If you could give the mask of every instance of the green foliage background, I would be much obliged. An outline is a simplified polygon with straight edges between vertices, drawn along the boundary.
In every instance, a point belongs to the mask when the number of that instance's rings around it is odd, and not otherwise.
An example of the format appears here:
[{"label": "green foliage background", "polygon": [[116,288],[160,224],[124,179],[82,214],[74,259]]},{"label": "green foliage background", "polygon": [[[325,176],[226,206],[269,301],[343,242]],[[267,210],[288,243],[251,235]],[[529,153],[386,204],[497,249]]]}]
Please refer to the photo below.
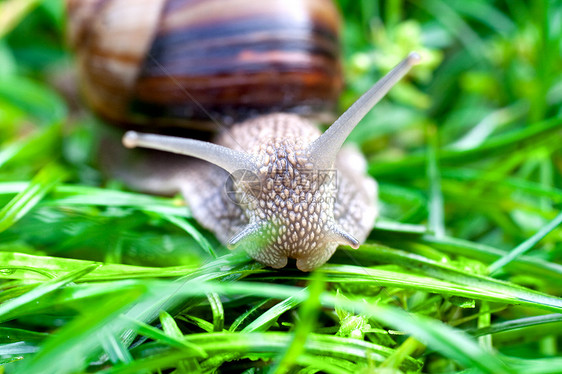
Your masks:
[{"label": "green foliage background", "polygon": [[481,0],[337,1],[344,18],[343,42],[347,88],[341,100],[342,111],[411,50],[417,50],[424,59],[363,121],[351,136],[369,159],[369,171],[380,183],[381,216],[367,243],[355,252],[341,247],[327,265],[309,275],[290,268],[275,271],[253,262],[242,253],[230,253],[193,220],[180,198],[163,198],[126,191],[118,181],[105,180],[96,164],[97,121],[73,94],[72,55],[64,45],[64,6],[61,0],[0,0],[0,349],[0,373],[150,372],[337,373],[562,373],[562,251],[560,221],[562,155],[562,3],[558,1]]}]

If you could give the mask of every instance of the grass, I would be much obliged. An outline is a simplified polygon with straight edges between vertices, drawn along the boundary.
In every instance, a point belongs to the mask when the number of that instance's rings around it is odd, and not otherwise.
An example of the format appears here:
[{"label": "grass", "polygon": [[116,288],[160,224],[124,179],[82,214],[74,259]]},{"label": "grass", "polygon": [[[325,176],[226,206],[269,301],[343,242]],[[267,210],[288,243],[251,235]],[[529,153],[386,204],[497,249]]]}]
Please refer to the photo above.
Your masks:
[{"label": "grass", "polygon": [[195,222],[180,197],[164,198],[125,190],[119,181],[106,180],[95,163],[98,120],[58,91],[73,61],[64,44],[64,14],[61,0],[27,1],[9,0],[0,3],[0,373],[228,373],[562,373],[562,231],[559,227],[562,196],[562,63],[562,6],[557,2],[488,1],[396,0],[386,2],[338,0],[346,21],[343,36],[347,88],[341,99],[342,110],[410,50],[418,50],[425,59],[351,134],[369,160],[369,173],[379,181],[381,216],[367,242],[357,250],[341,247],[327,264],[309,275],[290,267],[279,270],[268,269],[237,252],[229,252]]}]

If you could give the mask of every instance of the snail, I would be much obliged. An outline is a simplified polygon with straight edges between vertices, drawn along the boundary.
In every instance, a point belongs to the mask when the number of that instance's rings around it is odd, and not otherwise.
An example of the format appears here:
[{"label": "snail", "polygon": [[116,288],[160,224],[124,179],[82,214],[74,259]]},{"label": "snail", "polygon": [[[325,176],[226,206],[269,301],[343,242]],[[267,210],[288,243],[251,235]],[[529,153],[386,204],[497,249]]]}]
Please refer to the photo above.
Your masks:
[{"label": "snail", "polygon": [[[112,172],[134,188],[156,193],[182,193],[195,219],[231,249],[241,247],[254,259],[272,268],[284,268],[291,257],[300,271],[311,271],[324,264],[340,244],[357,248],[372,230],[377,213],[377,183],[366,174],[366,161],[359,151],[342,143],[361,119],[420,58],[416,52],[411,53],[358,100],[322,134],[316,123],[332,110],[341,88],[341,71],[338,48],[339,15],[329,0],[275,1],[221,0],[188,1],[172,0],[144,0],[136,2],[121,0],[69,0],[68,5],[70,42],[75,46],[85,97],[94,111],[110,122],[142,128],[153,125],[152,131],[173,128],[182,136],[127,131],[121,141],[128,148],[146,148],[172,153],[122,162],[111,156],[108,163],[122,163]],[[184,137],[186,127],[202,128],[202,115],[216,120],[207,126],[218,131],[212,142]]]}]

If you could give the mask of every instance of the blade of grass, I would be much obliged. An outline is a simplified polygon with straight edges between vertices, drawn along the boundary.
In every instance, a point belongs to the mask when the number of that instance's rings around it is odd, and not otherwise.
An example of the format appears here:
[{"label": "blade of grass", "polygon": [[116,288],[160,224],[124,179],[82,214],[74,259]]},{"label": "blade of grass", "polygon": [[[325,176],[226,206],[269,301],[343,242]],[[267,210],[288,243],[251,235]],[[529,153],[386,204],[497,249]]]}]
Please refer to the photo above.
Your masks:
[{"label": "blade of grass", "polygon": [[103,350],[108,354],[109,358],[112,363],[128,363],[134,360],[131,355],[121,340],[117,338],[109,332],[105,332],[103,327],[99,333],[103,337],[100,339]]},{"label": "blade of grass", "polygon": [[61,374],[81,372],[87,365],[95,354],[101,354],[101,350],[103,337],[99,333],[102,328],[116,336],[118,331],[124,328],[124,323],[118,324],[110,324],[122,310],[136,301],[143,295],[146,289],[143,285],[137,284],[133,286],[129,284],[125,287],[114,288],[109,290],[105,288],[105,294],[102,300],[98,299],[88,312],[76,318],[43,343],[40,350],[30,359],[23,361],[17,372],[23,374],[33,374],[37,373],[48,374]]},{"label": "blade of grass", "polygon": [[508,188],[512,191],[522,191],[532,195],[548,197],[555,202],[562,202],[562,190],[557,188],[549,188],[538,183],[511,176],[511,177],[504,174],[486,173],[482,173],[481,171],[464,168],[453,169],[449,168],[442,170],[442,176],[447,179],[451,180],[470,181],[474,181],[482,183],[487,182],[487,185],[493,184],[495,186],[504,186]]},{"label": "blade of grass", "polygon": [[538,325],[551,323],[562,322],[562,314],[549,314],[537,316],[527,317],[501,322],[495,323],[489,326],[475,329],[469,329],[465,332],[477,337],[517,329]]},{"label": "blade of grass", "polygon": [[[68,110],[66,103],[54,89],[34,79],[29,78],[23,75],[9,75],[0,77],[0,100],[10,103],[21,109],[32,118],[29,119],[46,125],[55,126],[60,130],[60,124],[66,121]],[[23,148],[18,156],[31,155],[41,156],[41,153],[37,153],[38,150],[44,150],[47,144],[43,144],[30,140],[39,147],[36,149]],[[59,131],[56,141],[60,142],[61,135]]]},{"label": "blade of grass", "polygon": [[[373,283],[380,287],[397,287],[435,293],[447,296],[457,296],[480,300],[485,300],[510,304],[512,305],[523,304],[548,310],[557,311],[562,310],[562,300],[555,297],[538,293],[535,295],[533,290],[522,290],[518,287],[513,287],[508,283],[499,285],[488,282],[486,278],[482,278],[464,273],[461,279],[460,273],[453,272],[447,275],[447,270],[438,276],[446,279],[441,280],[428,276],[416,275],[404,270],[400,271],[393,271],[384,269],[367,269],[363,267],[348,265],[330,265],[323,266],[322,270],[327,276],[329,281],[339,283],[362,283],[366,285]],[[434,276],[441,271],[436,270]]]},{"label": "blade of grass", "polygon": [[[361,300],[351,300],[343,306],[349,311],[363,314],[399,331],[404,331],[412,335],[425,344],[460,363],[466,367],[475,367],[485,373],[495,374],[500,373],[511,373],[504,363],[491,353],[484,350],[468,335],[459,330],[450,327],[438,321],[425,317],[415,316],[395,307],[368,304]],[[201,295],[211,291],[226,295],[249,294],[256,296],[293,299],[297,302],[302,302],[306,300],[307,293],[303,293],[299,288],[275,284],[252,283],[239,281],[232,283],[192,283],[180,289],[173,288],[177,295]],[[324,292],[321,296],[322,306],[334,308],[337,302],[335,294]],[[201,334],[198,336],[190,335],[185,338],[201,346],[209,338],[209,334]],[[350,354],[353,349],[350,344],[337,347],[340,354]],[[259,334],[244,334],[244,339],[248,339],[249,343],[256,344]],[[323,340],[344,339],[331,336],[319,335],[318,338]],[[268,337],[267,344],[273,343],[273,333],[266,333]],[[243,350],[248,343],[238,342],[236,347]],[[284,340],[282,347],[286,344],[288,338],[287,334],[281,334]],[[216,349],[220,348],[220,342],[213,342],[212,346]],[[370,344],[365,342],[351,339],[356,344]],[[239,335],[235,333],[226,333],[229,338]],[[392,350],[385,348],[389,355]],[[211,351],[207,350],[208,355],[212,355]],[[350,343],[350,339],[345,340]]]},{"label": "blade of grass", "polygon": [[192,273],[198,269],[197,266],[157,267],[149,267],[115,264],[103,264],[91,261],[80,260],[46,256],[37,256],[12,252],[0,252],[0,279],[14,279],[37,280],[42,281],[46,278],[51,278],[68,274],[78,267],[95,266],[95,270],[81,278],[81,281],[101,281],[123,279],[165,277],[173,277],[182,276]]},{"label": "blade of grass", "polygon": [[[465,162],[473,162],[483,158],[505,153],[514,150],[522,150],[530,146],[534,146],[558,131],[562,128],[562,121],[558,118],[553,118],[503,135],[499,135],[489,139],[476,148],[461,150],[442,149],[439,154],[439,161],[441,165],[454,163],[456,165]],[[425,153],[420,152],[412,154],[399,161],[371,163],[369,166],[369,174],[373,176],[392,175],[399,174],[402,176],[412,174],[412,171],[419,170],[423,170],[423,166],[427,162]],[[409,173],[403,173],[406,169]]]},{"label": "blade of grass", "polygon": [[430,231],[438,238],[445,236],[443,197],[441,190],[440,175],[438,162],[439,144],[437,128],[430,125],[427,130],[428,144],[429,142],[427,153],[427,162],[426,166],[430,200],[429,201],[429,216],[428,218]]},{"label": "blade of grass", "polygon": [[201,318],[189,315],[184,315],[177,318],[193,324],[200,328],[200,329],[209,333],[213,332],[214,328],[213,324]]},{"label": "blade of grass", "polygon": [[26,214],[30,210],[38,204],[41,199],[66,177],[66,171],[56,164],[49,164],[40,171],[31,181],[27,188],[14,197],[9,203],[0,210],[0,232],[4,231],[14,224]]},{"label": "blade of grass", "polygon": [[[401,287],[417,286],[421,288],[429,284],[434,288],[433,292],[440,292],[453,291],[459,295],[479,299],[483,297],[491,297],[498,301],[497,297],[508,303],[522,303],[554,311],[562,310],[562,299],[507,282],[501,281],[462,269],[458,269],[423,257],[403,251],[386,247],[369,244],[364,244],[357,250],[352,251],[350,255],[356,258],[360,264],[368,264],[372,258],[376,258],[378,262],[392,263],[423,274],[423,276],[417,275],[410,272],[399,272],[392,276],[388,270],[358,268],[347,265],[326,265],[322,268],[331,271],[355,274],[356,276],[365,278],[367,274],[380,274],[376,282],[397,285]],[[442,283],[432,277],[447,281]],[[405,278],[410,278],[409,282],[404,281]]]},{"label": "blade of grass", "polygon": [[26,330],[16,328],[4,327],[0,327],[0,343],[17,342],[21,341],[34,343],[43,341],[50,334],[45,333]]},{"label": "blade of grass", "polygon": [[207,240],[200,232],[196,230],[194,226],[192,225],[186,220],[182,218],[170,215],[165,215],[164,218],[170,222],[181,228],[185,231],[192,237],[193,237],[198,244],[213,258],[216,260],[217,256],[214,250],[210,244]]},{"label": "blade of grass", "polygon": [[283,374],[289,372],[291,368],[295,365],[299,356],[303,353],[308,336],[313,332],[317,322],[318,314],[320,307],[320,297],[325,287],[325,283],[320,272],[315,272],[312,277],[307,288],[308,296],[302,305],[299,310],[299,318],[295,330],[289,343],[282,354],[280,358],[270,371],[270,373],[279,374]]},{"label": "blade of grass", "polygon": [[[173,317],[165,311],[161,311],[159,318],[163,329],[165,334],[174,338],[178,340],[183,341],[183,335],[181,331]],[[178,362],[178,370],[181,372],[185,372],[192,373],[196,374],[201,372],[198,361],[194,358],[189,359]]]},{"label": "blade of grass", "polygon": [[[157,213],[161,215],[168,215],[179,216],[187,218],[191,217],[189,210],[183,203],[175,199],[153,196],[145,194],[85,186],[75,185],[65,185],[63,184],[56,187],[50,196],[43,201],[42,204],[60,206],[86,205],[115,207],[125,206],[138,207],[145,211]],[[19,193],[29,187],[28,182],[4,182],[0,184],[0,194],[6,194],[6,195]]]},{"label": "blade of grass", "polygon": [[8,301],[0,305],[0,322],[12,319],[17,315],[18,309],[27,304],[34,302],[41,297],[69,283],[79,279],[95,269],[100,265],[94,264],[77,270],[62,276],[43,283],[32,290],[14,299]]},{"label": "blade of grass", "polygon": [[271,299],[266,299],[258,303],[253,307],[249,309],[244,313],[239,316],[232,324],[229,328],[229,331],[234,332],[235,332],[240,325],[251,315],[261,308],[267,303],[271,302],[273,300]]},{"label": "blade of grass", "polygon": [[[439,239],[429,235],[426,235],[421,238],[421,242],[432,246],[439,250],[454,254],[460,253],[464,256],[470,257],[485,262],[490,262],[503,256],[507,253],[502,250],[483,244],[450,237]],[[526,256],[521,256],[506,265],[507,269],[514,272],[527,273],[540,277],[548,277],[549,280],[562,284],[562,267],[561,265]]]},{"label": "blade of grass", "polygon": [[40,0],[8,0],[0,4],[0,39],[9,32],[30,12],[39,4]]},{"label": "blade of grass", "polygon": [[185,351],[189,357],[200,357],[204,358],[209,356],[200,345],[194,344],[183,338],[179,339],[171,336],[165,333],[161,330],[140,321],[131,318],[121,314],[120,319],[128,321],[139,334],[149,337],[149,338],[163,342],[172,347],[181,349]]},{"label": "blade of grass", "polygon": [[222,331],[224,327],[224,320],[225,318],[224,313],[224,309],[219,295],[215,293],[211,293],[207,295],[207,298],[211,307],[213,318],[213,331],[218,332]]},{"label": "blade of grass", "polygon": [[177,339],[183,339],[183,335],[177,324],[171,315],[165,311],[160,311],[160,320],[163,329],[166,335],[173,337]]},{"label": "blade of grass", "polygon": [[[300,304],[300,298],[289,297],[268,310],[257,318],[252,322],[242,329],[241,331],[247,333],[252,332],[263,331],[267,329],[278,317],[287,311],[294,308]],[[303,294],[307,294],[307,290],[302,290],[301,293]]]},{"label": "blade of grass", "polygon": [[550,222],[530,238],[519,245],[507,254],[497,260],[489,266],[489,271],[491,275],[495,275],[507,264],[511,262],[516,258],[523,254],[529,250],[543,238],[558,226],[562,223],[562,211]]},{"label": "blade of grass", "polygon": [[529,374],[558,374],[562,372],[562,359],[559,357],[546,358],[534,359],[524,359],[512,357],[505,357],[504,360],[511,366],[516,369],[518,373]]},{"label": "blade of grass", "polygon": [[[203,362],[201,366],[210,370],[216,369],[216,361],[222,362],[227,359],[232,361],[247,357],[260,357],[270,359],[291,341],[291,336],[285,333],[275,332],[265,332],[255,333],[213,333],[193,334],[185,336],[185,340],[205,350],[211,359],[207,362]],[[310,334],[304,346],[306,354],[306,362],[310,362],[311,357],[322,357],[326,360],[331,359],[342,362],[344,368],[346,362],[359,363],[366,367],[369,363],[382,361],[392,353],[392,349],[375,344],[359,340],[326,335]],[[142,359],[127,365],[108,370],[107,373],[134,373],[140,368],[148,368],[154,371],[158,369],[163,370],[173,367],[177,361],[187,357],[186,353],[177,355],[169,348],[146,359]],[[404,370],[419,370],[421,364],[410,357],[400,367]],[[154,348],[159,347],[154,344],[145,348]]]}]

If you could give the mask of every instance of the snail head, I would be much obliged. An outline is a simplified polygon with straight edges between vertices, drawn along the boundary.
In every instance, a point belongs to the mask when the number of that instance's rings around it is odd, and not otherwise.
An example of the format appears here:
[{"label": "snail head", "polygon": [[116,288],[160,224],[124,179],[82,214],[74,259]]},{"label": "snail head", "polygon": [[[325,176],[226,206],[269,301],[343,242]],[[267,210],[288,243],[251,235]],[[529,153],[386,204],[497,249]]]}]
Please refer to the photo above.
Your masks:
[{"label": "snail head", "polygon": [[[221,167],[231,175],[234,200],[242,207],[249,223],[227,241],[230,249],[241,246],[253,257],[259,261],[276,268],[285,267],[288,257],[297,258],[297,268],[308,272],[326,262],[340,243],[356,248],[361,243],[337,221],[334,212],[335,201],[338,195],[338,171],[334,168],[337,156],[345,140],[358,123],[369,111],[420,59],[418,53],[412,52],[359,99],[320,136],[296,132],[283,137],[264,137],[262,144],[249,152],[198,140],[133,132],[127,132],[123,138],[123,144],[129,148],[144,147],[196,157]],[[310,126],[298,126],[298,122],[306,121],[293,114],[275,114],[267,116],[265,120],[249,120],[250,125],[274,128],[289,123],[296,128],[309,128]]]}]

